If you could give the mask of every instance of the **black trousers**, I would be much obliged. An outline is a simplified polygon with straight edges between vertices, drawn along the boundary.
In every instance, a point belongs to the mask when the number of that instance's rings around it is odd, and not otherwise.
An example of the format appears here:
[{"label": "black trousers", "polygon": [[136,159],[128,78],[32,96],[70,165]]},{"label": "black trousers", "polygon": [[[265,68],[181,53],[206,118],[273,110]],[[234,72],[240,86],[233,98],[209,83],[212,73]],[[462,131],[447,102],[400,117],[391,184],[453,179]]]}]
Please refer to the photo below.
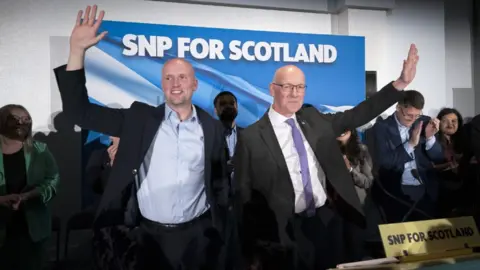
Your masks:
[{"label": "black trousers", "polygon": [[11,270],[42,270],[46,260],[46,252],[48,239],[45,239],[38,242],[33,242],[29,234],[27,221],[25,219],[24,213],[20,212],[14,213],[15,219],[7,225],[6,232],[6,237],[2,246],[0,242],[0,269]]},{"label": "black trousers", "polygon": [[148,220],[142,220],[140,227],[140,245],[138,257],[139,270],[151,270],[155,269],[170,270],[224,270],[225,249],[222,240],[218,232],[212,225],[210,213],[208,212],[189,222],[180,224],[175,226],[167,226]]},{"label": "black trousers", "polygon": [[332,209],[327,206],[318,208],[314,217],[307,217],[302,213],[295,215],[292,222],[293,228],[293,233],[295,244],[293,251],[293,269],[298,270],[322,270],[332,268],[336,268],[337,264],[343,263],[348,261],[345,242],[345,221]]}]

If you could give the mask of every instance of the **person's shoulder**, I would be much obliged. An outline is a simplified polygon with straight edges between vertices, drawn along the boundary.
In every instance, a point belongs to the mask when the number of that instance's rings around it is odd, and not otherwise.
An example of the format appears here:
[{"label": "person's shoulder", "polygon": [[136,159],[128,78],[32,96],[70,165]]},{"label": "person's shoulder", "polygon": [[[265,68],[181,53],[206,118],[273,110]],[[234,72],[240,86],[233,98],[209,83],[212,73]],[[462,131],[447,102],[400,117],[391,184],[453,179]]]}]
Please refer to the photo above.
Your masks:
[{"label": "person's shoulder", "polygon": [[393,115],[391,115],[385,118],[381,117],[382,116],[377,117],[377,118],[374,125],[370,128],[373,129],[380,129],[388,127],[394,123],[394,119]]},{"label": "person's shoulder", "polygon": [[38,153],[42,153],[43,152],[48,151],[48,146],[45,142],[37,141],[38,140],[33,140],[32,143],[32,150]]},{"label": "person's shoulder", "polygon": [[470,122],[469,121],[470,126],[474,127],[478,129],[480,128],[480,114],[476,115],[475,118],[474,116]]}]

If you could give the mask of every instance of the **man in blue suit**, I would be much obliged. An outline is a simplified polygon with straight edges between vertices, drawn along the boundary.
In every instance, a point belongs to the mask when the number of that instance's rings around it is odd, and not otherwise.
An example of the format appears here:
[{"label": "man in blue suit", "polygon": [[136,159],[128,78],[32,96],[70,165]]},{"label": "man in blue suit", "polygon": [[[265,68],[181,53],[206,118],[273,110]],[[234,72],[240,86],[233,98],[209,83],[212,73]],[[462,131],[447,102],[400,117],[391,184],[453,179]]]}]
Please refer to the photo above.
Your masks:
[{"label": "man in blue suit", "polygon": [[423,115],[424,99],[423,95],[417,91],[410,90],[404,92],[402,98],[399,102],[394,113],[385,120],[381,120],[374,125],[373,130],[375,141],[374,151],[375,165],[375,170],[379,182],[374,192],[377,202],[384,210],[388,223],[428,219],[436,215],[436,206],[438,185],[435,171],[431,162],[443,158],[442,148],[434,136],[439,128],[439,121]]}]

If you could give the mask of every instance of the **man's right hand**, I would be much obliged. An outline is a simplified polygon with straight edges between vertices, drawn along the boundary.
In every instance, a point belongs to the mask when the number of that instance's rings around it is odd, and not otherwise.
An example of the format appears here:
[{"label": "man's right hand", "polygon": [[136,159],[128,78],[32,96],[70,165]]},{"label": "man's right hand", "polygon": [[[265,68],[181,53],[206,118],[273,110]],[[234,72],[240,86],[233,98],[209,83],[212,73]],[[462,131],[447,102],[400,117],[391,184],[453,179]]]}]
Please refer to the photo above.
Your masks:
[{"label": "man's right hand", "polygon": [[21,200],[21,196],[17,194],[10,194],[8,195],[0,196],[0,206],[9,207],[7,208],[12,208],[12,206],[18,204]]},{"label": "man's right hand", "polygon": [[70,40],[70,54],[67,66],[67,70],[75,70],[82,69],[84,65],[84,61],[85,51],[99,42],[108,33],[105,31],[97,35],[98,30],[102,22],[105,12],[101,11],[96,19],[97,7],[95,4],[93,7],[87,6],[83,20],[82,21],[83,10],[78,11],[76,23],[71,35]]},{"label": "man's right hand", "polygon": [[420,139],[420,135],[423,127],[423,123],[421,120],[414,128],[413,133],[412,131],[411,136],[409,142],[410,146],[415,147],[418,145]]}]

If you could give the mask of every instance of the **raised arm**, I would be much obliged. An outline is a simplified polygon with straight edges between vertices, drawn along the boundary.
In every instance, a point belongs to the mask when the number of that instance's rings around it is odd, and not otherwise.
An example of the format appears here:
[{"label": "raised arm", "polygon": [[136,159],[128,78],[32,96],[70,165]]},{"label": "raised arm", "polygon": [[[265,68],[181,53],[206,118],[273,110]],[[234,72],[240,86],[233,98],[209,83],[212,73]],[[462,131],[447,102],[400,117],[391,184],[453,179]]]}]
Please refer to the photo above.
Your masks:
[{"label": "raised arm", "polygon": [[414,79],[416,72],[416,66],[419,59],[417,47],[413,44],[411,44],[407,59],[408,60],[404,60],[403,67],[400,77],[395,81],[390,83],[385,86],[377,93],[370,98],[361,103],[355,107],[342,113],[338,113],[331,115],[331,121],[336,137],[343,133],[345,130],[354,129],[367,123],[378,116],[397,102],[401,96],[401,91],[405,89]]},{"label": "raised arm", "polygon": [[61,96],[63,107],[63,112],[76,124],[83,128],[96,131],[113,136],[120,136],[124,117],[125,110],[121,109],[114,109],[103,107],[89,102],[86,86],[86,82],[84,66],[85,54],[88,49],[99,42],[106,34],[106,32],[96,35],[105,13],[101,11],[97,20],[95,20],[97,9],[95,5],[92,9],[89,5],[85,11],[85,16],[82,21],[83,10],[78,12],[76,23],[72,32],[70,39],[70,51],[68,64],[54,69],[54,71]]}]

